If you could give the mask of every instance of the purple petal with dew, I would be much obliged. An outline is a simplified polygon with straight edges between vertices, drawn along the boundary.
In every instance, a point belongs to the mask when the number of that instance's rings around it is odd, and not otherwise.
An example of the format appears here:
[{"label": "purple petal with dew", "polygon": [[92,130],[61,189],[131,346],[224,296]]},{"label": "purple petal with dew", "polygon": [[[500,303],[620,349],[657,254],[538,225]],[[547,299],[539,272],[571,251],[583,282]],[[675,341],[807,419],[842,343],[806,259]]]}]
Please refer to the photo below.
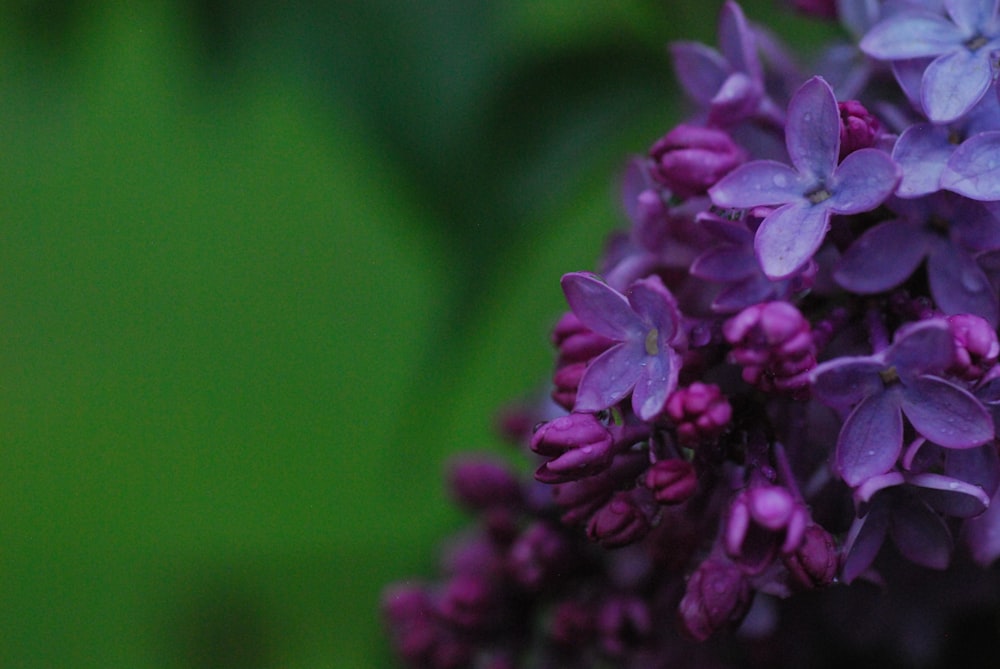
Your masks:
[{"label": "purple petal with dew", "polygon": [[952,477],[934,473],[919,473],[907,477],[907,482],[916,487],[915,492],[936,511],[958,518],[970,518],[981,514],[990,505],[990,498],[980,487]]},{"label": "purple petal with dew", "polygon": [[791,167],[775,161],[761,160],[744,164],[728,174],[708,191],[712,201],[716,206],[726,208],[746,208],[761,205],[777,205],[795,201],[804,201],[804,194],[809,184]]},{"label": "purple petal with dew", "polygon": [[940,187],[960,194],[975,200],[991,201],[1000,199],[1000,131],[982,132],[966,140],[952,155],[946,164],[940,179]]},{"label": "purple petal with dew", "polygon": [[945,242],[939,242],[929,255],[927,265],[928,275],[931,293],[939,308],[947,315],[966,313],[979,315],[996,328],[1000,307],[997,296],[987,276],[971,256],[956,245]]},{"label": "purple petal with dew", "polygon": [[973,52],[963,48],[943,55],[931,62],[925,71],[921,91],[921,103],[930,120],[939,123],[947,123],[957,120],[969,112],[984,95],[992,83],[992,68],[986,53]]},{"label": "purple petal with dew", "polygon": [[900,60],[933,56],[948,52],[960,47],[968,36],[962,30],[942,16],[929,12],[915,10],[902,12],[875,25],[862,39],[859,45],[862,51],[874,58],[881,60]]},{"label": "purple petal with dew", "polygon": [[963,538],[974,560],[980,565],[984,567],[988,566],[1000,556],[1000,490],[992,496],[990,507],[982,514],[965,522],[963,530]]},{"label": "purple petal with dew", "polygon": [[810,260],[820,246],[829,227],[830,209],[819,205],[813,205],[805,200],[780,207],[766,217],[758,228],[755,239],[755,252],[762,269],[770,279],[780,279],[788,277]]},{"label": "purple petal with dew", "polygon": [[669,48],[676,76],[687,94],[702,105],[708,105],[731,72],[731,68],[725,58],[716,50],[697,42],[680,41],[672,43]]},{"label": "purple petal with dew", "polygon": [[680,357],[674,353],[672,349],[668,349],[659,355],[653,356],[648,356],[642,364],[641,372],[633,390],[632,405],[637,416],[644,421],[653,421],[663,410],[668,398],[676,388],[679,368],[681,363]]},{"label": "purple petal with dew", "polygon": [[846,419],[839,435],[836,450],[836,464],[838,472],[846,483],[851,486],[859,485],[869,478],[887,472],[894,466],[902,448],[903,428],[898,393],[890,391],[874,394],[862,400]]},{"label": "purple petal with dew", "polygon": [[896,367],[901,376],[912,377],[927,373],[942,372],[953,363],[955,354],[952,333],[945,319],[930,319],[905,325],[897,331],[893,343],[885,353],[886,364]]},{"label": "purple petal with dew", "polygon": [[594,275],[587,273],[578,272],[564,275],[560,281],[568,303],[576,316],[585,326],[596,333],[619,341],[635,337],[643,337],[645,328],[630,306],[626,298]]},{"label": "purple petal with dew", "polygon": [[762,68],[758,57],[754,38],[744,14],[739,5],[731,0],[727,0],[721,9],[718,28],[718,44],[723,54],[734,69],[745,72],[753,78],[760,80],[763,75]]},{"label": "purple petal with dew", "polygon": [[917,432],[931,441],[945,448],[974,448],[993,438],[994,430],[992,418],[987,410],[971,393],[944,380],[933,376],[921,376],[908,381],[902,389],[902,410]]},{"label": "purple petal with dew", "polygon": [[992,496],[1000,486],[1000,459],[994,442],[990,441],[980,447],[968,449],[945,449],[945,458],[944,471],[945,475],[959,479],[982,489],[987,496]]},{"label": "purple petal with dew", "polygon": [[593,360],[586,369],[581,379],[576,396],[575,411],[594,412],[606,409],[618,403],[628,395],[643,372],[642,364],[646,358],[643,347],[645,345],[641,342],[628,342],[614,346]]},{"label": "purple petal with dew", "polygon": [[736,281],[750,277],[759,271],[759,267],[750,247],[742,247],[726,245],[708,250],[697,258],[691,265],[690,272],[693,276],[711,281],[724,282]]},{"label": "purple petal with dew", "polygon": [[948,129],[943,126],[927,123],[910,126],[900,135],[893,149],[892,158],[901,167],[902,175],[896,193],[899,197],[911,198],[929,194],[938,191],[940,178],[947,161],[956,149],[956,145],[950,142]]},{"label": "purple petal with dew", "polygon": [[887,153],[876,149],[868,148],[850,153],[837,168],[830,179],[829,186],[833,193],[827,204],[833,212],[839,214],[855,214],[875,209],[894,192],[899,181],[901,173],[900,168]]},{"label": "purple petal with dew", "polygon": [[845,557],[841,571],[841,580],[849,584],[869,568],[880,550],[885,538],[889,524],[889,509],[885,503],[876,503],[863,518],[856,518],[850,529],[844,553]]},{"label": "purple petal with dew", "polygon": [[844,356],[822,363],[813,370],[810,376],[814,393],[824,404],[842,410],[852,406],[866,397],[881,392],[883,385],[880,374],[885,368],[884,362],[869,356],[857,357],[848,357]]},{"label": "purple petal with dew", "polygon": [[899,285],[908,279],[919,266],[929,250],[929,233],[924,231],[923,226],[900,220],[890,220],[867,230],[851,245],[840,259],[833,273],[834,280],[847,290],[862,294],[871,294],[886,291]]},{"label": "purple petal with dew", "polygon": [[787,150],[792,163],[800,173],[810,175],[817,180],[824,180],[832,174],[837,164],[840,147],[840,115],[835,96],[828,83],[820,77],[812,77],[797,90],[789,103],[785,134]]},{"label": "purple petal with dew", "polygon": [[626,292],[629,303],[636,314],[646,323],[650,324],[657,329],[661,340],[670,341],[676,333],[677,323],[679,317],[674,297],[664,285],[659,276],[653,275],[647,278],[635,281]]},{"label": "purple petal with dew", "polygon": [[943,519],[924,502],[918,499],[902,496],[897,499],[892,511],[890,534],[896,546],[904,557],[917,564],[928,568],[943,569],[948,566],[953,548],[953,541],[949,530]]},{"label": "purple petal with dew", "polygon": [[969,33],[978,33],[997,13],[997,0],[944,0],[945,9],[958,27]]}]

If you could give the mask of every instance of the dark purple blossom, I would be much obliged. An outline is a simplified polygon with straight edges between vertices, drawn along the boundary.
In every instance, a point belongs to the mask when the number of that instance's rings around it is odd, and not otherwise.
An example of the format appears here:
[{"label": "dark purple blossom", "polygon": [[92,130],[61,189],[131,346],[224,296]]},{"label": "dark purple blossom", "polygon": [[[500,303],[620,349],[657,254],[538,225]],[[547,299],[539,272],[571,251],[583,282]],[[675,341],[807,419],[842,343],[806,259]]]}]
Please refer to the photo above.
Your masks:
[{"label": "dark purple blossom", "polygon": [[732,409],[718,385],[696,382],[675,392],[668,399],[666,407],[667,416],[674,422],[678,440],[683,445],[692,446],[704,441],[714,440],[726,430],[732,416]]},{"label": "dark purple blossom", "polygon": [[723,557],[708,557],[690,576],[684,596],[680,602],[679,614],[684,632],[695,640],[704,641],[721,629],[732,626],[741,621],[749,609],[753,596],[748,579],[739,567]]},{"label": "dark purple blossom", "polygon": [[620,491],[614,494],[608,502],[595,511],[587,526],[587,537],[607,548],[618,548],[635,542],[643,538],[650,531],[655,513],[649,491],[643,488],[638,488],[628,491]]},{"label": "dark purple blossom", "polygon": [[923,73],[921,91],[921,103],[930,120],[937,123],[947,123],[962,117],[984,96],[994,82],[993,52],[1000,48],[1000,24],[997,19],[997,0],[943,0],[946,16],[917,6],[895,13],[874,26],[861,41],[860,46],[870,56],[882,60],[897,61],[932,58]]},{"label": "dark purple blossom", "polygon": [[904,414],[920,435],[946,448],[973,448],[993,438],[993,423],[985,408],[970,392],[938,376],[953,366],[955,354],[953,337],[946,321],[934,319],[916,323],[901,329],[890,347],[871,356],[841,357],[819,365],[811,374],[815,394],[826,404],[842,410],[850,409],[839,435],[836,450],[836,469],[850,486],[858,486],[867,479],[891,471],[902,451]]},{"label": "dark purple blossom", "polygon": [[658,503],[668,505],[681,503],[688,500],[695,492],[697,488],[697,473],[693,464],[678,457],[659,461],[650,466],[646,473],[645,484],[653,493],[654,498]]},{"label": "dark purple blossom", "polygon": [[796,550],[802,543],[805,529],[809,521],[808,513],[795,494],[782,486],[755,482],[739,493],[729,505],[724,534],[724,546],[728,555],[748,572],[756,573],[764,569],[779,553],[788,554]]},{"label": "dark purple blossom", "polygon": [[874,147],[881,131],[881,125],[875,116],[871,113],[856,99],[837,103],[841,119],[839,161],[841,161],[849,154],[861,149]]},{"label": "dark purple blossom", "polygon": [[786,302],[768,302],[749,307],[727,321],[723,328],[724,336],[733,346],[730,356],[732,360],[743,367],[742,377],[746,382],[766,390],[797,391],[808,385],[808,372],[816,365],[816,352],[809,323],[794,305]]},{"label": "dark purple blossom", "polygon": [[813,257],[825,237],[832,214],[855,214],[875,209],[894,191],[899,178],[899,169],[887,154],[876,149],[862,149],[852,153],[838,166],[841,121],[836,99],[829,85],[822,78],[814,77],[804,84],[793,97],[789,105],[785,139],[792,167],[773,161],[755,161],[742,165],[709,190],[713,204],[726,208],[744,208],[766,205],[778,206],[763,221],[757,231],[755,240],[756,252],[764,272],[771,278],[784,278],[795,272]]},{"label": "dark purple blossom", "polygon": [[807,589],[821,588],[831,584],[839,572],[839,549],[833,536],[819,525],[813,523],[804,528],[802,540],[798,547],[791,552],[782,556],[782,562],[788,570],[795,585],[800,588]]},{"label": "dark purple blossom", "polygon": [[592,274],[572,273],[563,276],[562,285],[568,302],[579,320],[593,331],[619,343],[592,361],[581,379],[576,398],[575,410],[596,412],[615,405],[631,393],[633,410],[642,420],[649,420],[662,412],[667,399],[676,386],[681,359],[675,348],[680,346],[679,316],[673,296],[658,277],[654,276],[634,282],[625,297]]},{"label": "dark purple blossom", "polygon": [[530,444],[533,451],[550,459],[536,470],[535,479],[545,483],[560,483],[592,475],[607,468],[616,453],[615,440],[607,426],[590,413],[574,413],[542,424],[533,434]]}]

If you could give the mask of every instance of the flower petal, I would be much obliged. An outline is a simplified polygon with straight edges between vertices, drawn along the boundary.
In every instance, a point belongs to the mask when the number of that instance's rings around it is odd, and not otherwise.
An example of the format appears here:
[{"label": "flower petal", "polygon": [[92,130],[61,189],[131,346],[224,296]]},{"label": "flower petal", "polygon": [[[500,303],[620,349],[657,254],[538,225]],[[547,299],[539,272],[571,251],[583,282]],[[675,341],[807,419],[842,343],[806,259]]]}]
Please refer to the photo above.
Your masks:
[{"label": "flower petal", "polygon": [[974,560],[980,565],[984,567],[988,566],[1000,556],[1000,489],[993,495],[989,508],[981,515],[966,521],[964,527],[964,540]]},{"label": "flower petal", "polygon": [[728,174],[708,191],[710,198],[716,206],[724,208],[747,208],[762,205],[774,205],[803,200],[808,184],[793,168],[775,161],[761,160],[744,164]]},{"label": "flower petal", "polygon": [[921,91],[921,103],[930,120],[936,123],[948,123],[963,117],[982,98],[992,83],[993,76],[990,61],[984,48],[975,52],[962,48],[943,55],[931,62],[924,73]]},{"label": "flower petal", "polygon": [[933,376],[921,376],[908,381],[902,391],[902,410],[918,433],[945,448],[970,448],[981,445],[994,437],[994,429],[992,418],[987,410],[971,393],[944,380]]},{"label": "flower petal", "polygon": [[744,72],[759,82],[763,76],[763,72],[756,48],[755,40],[741,7],[732,0],[726,0],[720,12],[718,31],[718,44],[723,54],[735,70]]},{"label": "flower petal", "polygon": [[981,30],[997,14],[997,0],[944,0],[945,9],[954,22],[962,29],[970,33],[975,33]]},{"label": "flower petal", "polygon": [[747,278],[757,273],[759,269],[757,262],[749,248],[732,245],[724,245],[710,249],[698,257],[691,265],[690,272],[695,277],[718,282],[730,282]]},{"label": "flower petal", "polygon": [[856,214],[874,209],[887,199],[895,190],[901,175],[900,169],[888,154],[877,149],[867,148],[850,153],[836,169],[829,183],[832,195],[827,204],[835,214]]},{"label": "flower petal", "polygon": [[633,282],[627,292],[627,298],[633,311],[641,320],[657,329],[659,338],[665,341],[671,341],[676,333],[679,316],[675,300],[658,275],[651,275],[650,277]]},{"label": "flower petal", "polygon": [[811,176],[818,181],[824,181],[832,174],[837,163],[840,146],[840,115],[835,96],[829,84],[820,77],[813,77],[800,87],[793,96],[789,104],[785,133],[787,150],[792,163],[801,174]]},{"label": "flower petal", "polygon": [[955,354],[953,339],[950,328],[944,319],[929,319],[905,325],[897,330],[893,343],[885,353],[886,364],[895,366],[900,375],[909,378],[928,373],[942,372],[953,363]]},{"label": "flower petal", "polygon": [[681,365],[681,359],[672,349],[668,348],[659,355],[647,357],[633,391],[632,403],[633,409],[638,417],[644,421],[652,421],[663,411],[668,397],[676,390],[679,369]]},{"label": "flower petal", "polygon": [[928,258],[927,267],[931,293],[939,307],[946,315],[968,313],[980,316],[996,328],[1000,307],[997,296],[987,276],[971,256],[956,245],[945,242],[937,243]]},{"label": "flower petal", "polygon": [[669,47],[676,77],[689,96],[702,105],[707,106],[732,71],[725,58],[716,50],[697,42],[680,41],[672,43]]},{"label": "flower petal", "polygon": [[644,336],[645,327],[630,306],[626,298],[594,275],[582,272],[565,274],[560,281],[568,303],[576,316],[585,326],[594,332],[615,340],[621,341],[631,338],[640,338]]},{"label": "flower petal", "polygon": [[902,12],[877,24],[864,36],[859,45],[862,51],[874,58],[881,60],[899,60],[938,55],[960,47],[967,36],[955,25],[942,16],[929,12],[913,10]]},{"label": "flower petal", "polygon": [[879,392],[864,399],[845,420],[838,439],[836,450],[836,467],[843,480],[852,487],[859,485],[869,478],[887,472],[894,466],[902,448],[903,429],[898,394],[893,392]]},{"label": "flower petal", "polygon": [[949,141],[948,127],[927,123],[910,126],[900,135],[893,149],[892,156],[903,172],[896,194],[900,197],[911,198],[929,194],[938,191],[940,178],[947,161],[956,149],[956,145]]},{"label": "flower petal", "polygon": [[986,201],[1000,200],[1000,131],[991,131],[978,134],[965,141],[952,155],[941,174],[940,187],[960,194],[975,200]]},{"label": "flower petal", "polygon": [[916,493],[937,511],[957,518],[971,518],[983,512],[990,505],[990,497],[979,487],[952,477],[929,472],[907,476],[907,483],[917,487]]},{"label": "flower petal", "polygon": [[838,409],[845,409],[859,402],[866,397],[881,391],[883,384],[879,374],[885,367],[884,362],[870,356],[852,357],[843,356],[823,363],[817,366],[810,374],[814,392],[823,403]]},{"label": "flower petal", "polygon": [[579,383],[574,410],[584,412],[594,412],[606,409],[618,403],[628,395],[643,372],[642,364],[646,357],[641,343],[629,342],[614,346],[593,360],[587,367]]},{"label": "flower petal", "polygon": [[953,547],[952,537],[944,520],[924,502],[915,498],[902,496],[897,499],[892,511],[890,534],[901,554],[912,562],[928,568],[945,569],[948,565]]},{"label": "flower petal", "polygon": [[890,220],[875,226],[864,232],[847,250],[837,264],[833,276],[838,284],[850,291],[862,294],[871,294],[886,291],[901,284],[914,273],[929,250],[927,235],[919,225],[914,225],[902,220]]},{"label": "flower petal", "polygon": [[806,201],[800,201],[777,208],[764,219],[757,231],[755,239],[755,251],[763,271],[770,279],[779,279],[788,277],[810,260],[820,246],[829,227],[830,210],[826,207],[811,204]]},{"label": "flower petal", "polygon": [[848,584],[867,570],[874,560],[881,548],[889,526],[889,510],[886,504],[876,502],[868,513],[862,518],[855,519],[850,529],[844,551],[845,557],[841,572],[841,580]]}]

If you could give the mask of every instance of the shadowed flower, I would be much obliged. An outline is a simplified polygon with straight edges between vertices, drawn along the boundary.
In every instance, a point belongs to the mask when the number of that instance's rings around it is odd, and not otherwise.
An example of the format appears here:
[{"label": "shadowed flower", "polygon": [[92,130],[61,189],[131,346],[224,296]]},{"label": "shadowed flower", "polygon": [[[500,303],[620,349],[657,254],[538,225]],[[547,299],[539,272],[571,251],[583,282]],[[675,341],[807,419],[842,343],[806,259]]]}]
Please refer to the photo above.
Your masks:
[{"label": "shadowed flower", "polygon": [[778,206],[762,222],[756,233],[755,248],[763,271],[771,278],[783,278],[792,274],[813,257],[824,239],[833,214],[856,214],[876,208],[894,191],[900,176],[898,167],[886,153],[870,148],[854,151],[838,165],[841,131],[840,113],[833,91],[822,78],[814,77],[805,83],[794,95],[789,105],[785,139],[792,167],[770,160],[753,161],[737,168],[708,191],[715,206],[727,208],[745,208],[767,205]]}]

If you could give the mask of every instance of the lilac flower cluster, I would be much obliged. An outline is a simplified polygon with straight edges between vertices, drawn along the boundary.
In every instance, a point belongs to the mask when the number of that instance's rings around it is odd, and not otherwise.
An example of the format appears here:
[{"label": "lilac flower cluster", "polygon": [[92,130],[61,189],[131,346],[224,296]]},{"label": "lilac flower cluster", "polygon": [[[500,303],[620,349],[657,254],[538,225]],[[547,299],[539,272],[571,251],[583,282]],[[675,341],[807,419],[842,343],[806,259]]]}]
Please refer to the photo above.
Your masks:
[{"label": "lilac flower cluster", "polygon": [[441,583],[396,585],[385,592],[384,610],[399,656],[410,665],[433,668],[823,666],[830,648],[871,648],[863,632],[823,621],[853,616],[877,588],[907,610],[871,623],[883,636],[876,643],[923,667],[941,655],[948,621],[999,603],[992,565],[1000,555],[1000,364],[1000,87],[1000,0],[795,0],[798,10],[842,24],[849,41],[829,47],[806,71],[769,32],[749,22],[736,2],[726,0],[719,22],[719,49],[685,41],[670,46],[679,81],[697,109],[629,164],[622,191],[630,227],[613,236],[597,273],[571,272],[561,278],[569,309],[553,330],[557,359],[549,404],[522,410],[511,431],[537,462],[529,479],[487,459],[462,461],[452,472],[451,492],[479,521],[447,554]]}]

